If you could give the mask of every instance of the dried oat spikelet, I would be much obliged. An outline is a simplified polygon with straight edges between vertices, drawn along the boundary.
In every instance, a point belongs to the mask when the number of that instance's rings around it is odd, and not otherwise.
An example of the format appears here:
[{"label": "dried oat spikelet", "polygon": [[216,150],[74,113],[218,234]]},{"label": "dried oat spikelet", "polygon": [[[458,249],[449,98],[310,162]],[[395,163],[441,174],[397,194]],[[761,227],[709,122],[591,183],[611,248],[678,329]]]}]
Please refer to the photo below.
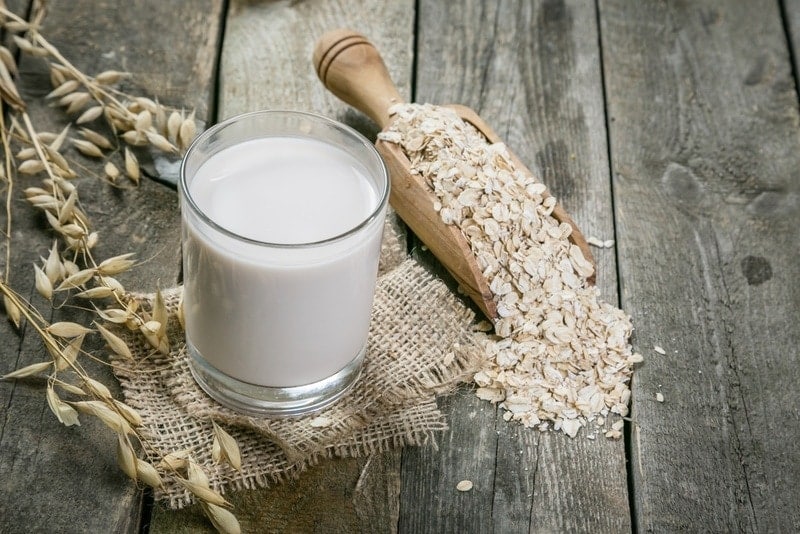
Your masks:
[{"label": "dried oat spikelet", "polygon": [[54,241],[53,245],[50,250],[47,258],[44,263],[44,271],[51,284],[57,283],[62,277],[64,268],[59,255],[57,245],[57,241]]},{"label": "dried oat spikelet", "polygon": [[104,108],[102,105],[97,105],[89,108],[80,115],[75,121],[76,124],[82,124],[94,121],[98,118],[103,114]]},{"label": "dried oat spikelet", "polygon": [[126,173],[129,177],[135,184],[139,183],[141,175],[140,168],[138,161],[136,157],[129,148],[126,147],[124,156],[125,164],[125,169]]},{"label": "dried oat spikelet", "polygon": [[14,34],[13,38],[16,44],[22,52],[37,57],[45,57],[49,55],[48,51],[41,47],[37,46],[28,40],[24,38]]},{"label": "dried oat spikelet", "polygon": [[139,479],[145,484],[153,488],[158,488],[162,487],[163,483],[159,474],[154,466],[148,462],[137,458],[136,461],[136,468]]},{"label": "dried oat spikelet", "polygon": [[80,287],[93,278],[97,270],[93,268],[87,268],[70,275],[65,279],[61,283],[56,289],[56,291],[61,291]]},{"label": "dried oat spikelet", "polygon": [[16,328],[19,329],[21,322],[21,312],[18,306],[6,295],[4,295],[3,300],[6,313],[9,319]]},{"label": "dried oat spikelet", "polygon": [[81,350],[85,335],[81,334],[73,338],[63,349],[50,351],[55,361],[56,369],[60,371],[73,367],[74,364]]},{"label": "dried oat spikelet", "polygon": [[2,376],[5,380],[21,378],[38,375],[39,374],[53,369],[53,364],[52,360],[47,362],[39,362],[25,366]]},{"label": "dried oat spikelet", "polygon": [[162,457],[158,465],[160,468],[176,471],[182,470],[188,467],[190,448],[177,451],[173,451]]},{"label": "dried oat spikelet", "polygon": [[123,358],[129,359],[133,359],[132,354],[127,344],[119,337],[101,325],[95,323],[95,326],[112,351]]},{"label": "dried oat spikelet", "polygon": [[223,498],[221,494],[211,489],[210,487],[201,485],[183,478],[177,477],[176,480],[198,499],[206,503],[221,506],[231,505],[230,503]]},{"label": "dried oat spikelet", "polygon": [[95,309],[96,313],[104,320],[114,324],[125,324],[132,316],[130,312],[126,310],[122,310],[117,308],[108,308],[110,309],[103,310]]},{"label": "dried oat spikelet", "polygon": [[214,437],[212,447],[212,459],[218,463],[225,461],[238,471],[241,471],[241,454],[236,440],[216,423],[212,421]]},{"label": "dried oat spikelet", "polygon": [[208,503],[202,503],[202,507],[204,512],[216,529],[223,534],[241,534],[241,527],[237,519],[231,512],[226,509],[216,505]]},{"label": "dried oat spikelet", "polygon": [[21,99],[16,86],[13,80],[12,75],[4,61],[0,61],[0,98],[11,107],[19,111],[25,109],[25,102]]},{"label": "dried oat spikelet", "polygon": [[44,164],[38,160],[31,159],[24,161],[18,166],[17,170],[20,174],[33,175],[42,172],[45,168]]},{"label": "dried oat spikelet", "polygon": [[73,144],[78,151],[87,156],[97,158],[103,158],[103,153],[101,149],[93,143],[87,140],[83,139],[72,139]]},{"label": "dried oat spikelet", "polygon": [[114,146],[112,142],[109,139],[95,131],[87,128],[80,128],[80,134],[88,141],[99,147],[99,148],[108,150],[113,148]]},{"label": "dried oat spikelet", "polygon": [[130,73],[123,72],[112,70],[102,72],[95,77],[95,81],[103,85],[112,85],[130,76]]},{"label": "dried oat spikelet", "polygon": [[119,169],[115,166],[113,162],[109,161],[105,164],[104,169],[105,175],[111,183],[116,183],[116,181],[119,177],[120,173]]},{"label": "dried oat spikelet", "polygon": [[182,151],[185,151],[193,141],[196,135],[195,111],[192,112],[189,117],[182,122],[179,130],[178,139],[178,143]]},{"label": "dried oat spikelet", "polygon": [[16,76],[17,74],[17,66],[16,61],[13,55],[6,46],[0,45],[0,59],[10,74]]},{"label": "dried oat spikelet", "polygon": [[52,384],[48,384],[46,395],[48,406],[60,422],[66,426],[80,425],[78,413],[74,408],[60,399],[53,388]]},{"label": "dried oat spikelet", "polygon": [[111,408],[103,401],[91,400],[93,401],[83,401],[70,403],[72,406],[80,412],[98,417],[104,424],[114,431],[118,433],[130,434],[134,433],[133,429],[127,420]]},{"label": "dried oat spikelet", "polygon": [[35,278],[35,286],[39,294],[46,299],[51,300],[53,295],[53,287],[52,283],[42,268],[34,264]]},{"label": "dried oat spikelet", "polygon": [[98,286],[80,292],[73,295],[78,298],[89,299],[99,299],[108,298],[114,294],[113,288],[102,286]]},{"label": "dried oat spikelet", "polygon": [[179,144],[179,147],[181,144],[178,138],[180,129],[182,124],[184,120],[181,115],[178,111],[173,111],[170,115],[167,121],[167,138],[171,141]]},{"label": "dried oat spikelet", "polygon": [[137,470],[137,458],[129,439],[126,434],[117,434],[118,440],[116,449],[117,455],[117,461],[120,468],[126,475],[134,481],[138,481]]},{"label": "dried oat spikelet", "polygon": [[72,92],[59,99],[58,104],[66,108],[65,111],[68,115],[73,115],[79,111],[92,101],[92,96],[88,93],[80,91],[81,92]]},{"label": "dried oat spikelet", "polygon": [[92,332],[93,331],[77,323],[71,322],[57,322],[50,325],[46,328],[47,332],[54,336],[65,338],[72,338]]},{"label": "dried oat spikelet", "polygon": [[98,381],[90,377],[84,377],[84,382],[88,390],[94,395],[102,399],[109,400],[113,398],[113,396],[110,391],[105,385]]},{"label": "dried oat spikelet", "polygon": [[64,81],[57,86],[51,92],[47,94],[45,98],[50,99],[61,98],[79,89],[80,85],[77,80],[72,79]]},{"label": "dried oat spikelet", "polygon": [[133,480],[142,482],[150,487],[157,488],[162,486],[162,481],[156,469],[149,463],[138,458],[135,453],[127,435],[118,434],[117,453],[118,463],[122,471]]},{"label": "dried oat spikelet", "polygon": [[135,261],[130,259],[134,256],[134,253],[127,253],[121,255],[115,256],[102,261],[97,267],[97,272],[102,275],[115,275],[128,270],[135,264]]},{"label": "dried oat spikelet", "polygon": [[138,427],[143,424],[143,420],[140,414],[131,407],[123,402],[116,399],[111,399],[114,405],[116,410],[121,414],[124,419],[134,427]]}]

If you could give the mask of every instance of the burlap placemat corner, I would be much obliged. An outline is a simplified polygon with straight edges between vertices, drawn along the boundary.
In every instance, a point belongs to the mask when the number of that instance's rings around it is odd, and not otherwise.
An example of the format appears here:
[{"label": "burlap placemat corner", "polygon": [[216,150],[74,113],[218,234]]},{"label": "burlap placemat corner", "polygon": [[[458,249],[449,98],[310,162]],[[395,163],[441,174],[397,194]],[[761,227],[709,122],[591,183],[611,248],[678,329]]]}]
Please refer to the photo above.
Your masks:
[{"label": "burlap placemat corner", "polygon": [[[276,419],[249,417],[219,405],[197,386],[189,369],[183,333],[175,316],[181,288],[162,291],[170,317],[168,331],[172,347],[168,355],[159,354],[136,332],[122,332],[134,355],[133,361],[110,355],[115,374],[120,381],[126,402],[139,412],[144,420],[140,430],[148,445],[151,462],[172,451],[190,449],[194,460],[206,469],[212,487],[221,492],[267,486],[293,477],[325,458],[359,456],[381,452],[389,448],[434,443],[433,434],[447,429],[447,424],[436,403],[436,396],[452,392],[459,383],[470,381],[480,364],[483,352],[471,326],[476,316],[438,279],[406,255],[404,243],[388,222],[381,259],[381,275],[377,283],[367,353],[361,376],[349,392],[330,407],[307,417]],[[242,454],[242,470],[212,461],[213,421],[223,426],[236,439]],[[174,509],[192,503],[192,496],[178,483],[168,482],[155,495]],[[153,295],[141,295],[142,306],[148,307]]]}]

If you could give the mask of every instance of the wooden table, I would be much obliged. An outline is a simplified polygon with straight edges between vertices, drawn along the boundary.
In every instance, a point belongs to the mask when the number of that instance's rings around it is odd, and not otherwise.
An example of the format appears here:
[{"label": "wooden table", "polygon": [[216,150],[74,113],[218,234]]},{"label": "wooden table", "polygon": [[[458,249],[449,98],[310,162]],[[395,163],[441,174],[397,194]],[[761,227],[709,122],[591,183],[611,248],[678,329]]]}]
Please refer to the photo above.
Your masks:
[{"label": "wooden table", "polygon": [[[266,108],[305,109],[338,118],[374,138],[375,126],[324,91],[309,60],[315,39],[329,29],[346,26],[368,35],[380,49],[403,96],[417,102],[462,103],[476,109],[553,191],[587,235],[616,240],[615,248],[596,250],[601,294],[633,315],[634,347],[647,357],[634,376],[631,418],[623,440],[588,439],[529,430],[502,421],[502,413],[466,389],[440,402],[451,426],[431,447],[398,450],[365,458],[323,462],[292,483],[230,496],[246,532],[449,532],[800,531],[800,283],[800,118],[797,86],[800,3],[796,0],[674,1],[480,0],[308,0],[301,2],[140,0],[124,1],[53,0],[42,32],[88,74],[111,68],[134,73],[125,89],[193,110],[208,123],[242,112]],[[0,532],[203,532],[211,529],[195,507],[177,513],[149,504],[145,495],[116,468],[113,437],[97,424],[65,428],[48,411],[40,382],[0,382]],[[145,291],[177,283],[179,272],[179,224],[176,194],[170,187],[145,179],[138,189],[121,194],[98,183],[83,187],[84,208],[101,229],[105,256],[132,250],[147,261],[126,284]],[[15,199],[11,282],[22,294],[35,298],[31,265],[52,241],[39,216]],[[36,123],[56,129],[66,122],[41,98],[50,88],[40,62],[22,58],[20,86]],[[46,357],[38,338],[26,330],[20,335],[4,320],[0,322],[0,375]],[[454,485],[463,478],[474,481],[473,491],[458,493]],[[150,166],[150,174],[169,179],[175,170]],[[52,321],[75,317],[76,310],[54,310]],[[27,2],[14,0],[9,7],[25,14]],[[90,173],[100,165],[83,160]]]}]

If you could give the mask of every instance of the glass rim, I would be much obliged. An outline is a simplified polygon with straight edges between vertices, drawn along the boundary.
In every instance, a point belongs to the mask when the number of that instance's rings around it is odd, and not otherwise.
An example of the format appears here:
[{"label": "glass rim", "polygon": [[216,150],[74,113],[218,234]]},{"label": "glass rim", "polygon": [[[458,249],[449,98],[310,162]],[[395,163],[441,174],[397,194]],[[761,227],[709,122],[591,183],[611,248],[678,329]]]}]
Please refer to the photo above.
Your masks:
[{"label": "glass rim", "polygon": [[[186,200],[193,213],[197,215],[204,223],[213,229],[235,240],[262,247],[292,249],[296,249],[316,247],[343,240],[357,233],[377,219],[386,206],[390,195],[391,183],[386,163],[374,145],[362,134],[350,126],[325,116],[311,112],[288,110],[260,110],[236,115],[214,125],[202,132],[190,145],[181,161],[178,182],[181,198]],[[201,143],[233,123],[255,117],[266,115],[292,115],[311,119],[341,131],[355,140],[376,158],[385,187],[374,210],[358,224],[339,234],[321,240],[297,243],[274,243],[247,237],[227,229],[216,222],[198,206],[189,191],[186,174],[186,167],[188,159]],[[316,139],[310,136],[299,134],[294,137]],[[255,140],[271,136],[254,137]]]}]

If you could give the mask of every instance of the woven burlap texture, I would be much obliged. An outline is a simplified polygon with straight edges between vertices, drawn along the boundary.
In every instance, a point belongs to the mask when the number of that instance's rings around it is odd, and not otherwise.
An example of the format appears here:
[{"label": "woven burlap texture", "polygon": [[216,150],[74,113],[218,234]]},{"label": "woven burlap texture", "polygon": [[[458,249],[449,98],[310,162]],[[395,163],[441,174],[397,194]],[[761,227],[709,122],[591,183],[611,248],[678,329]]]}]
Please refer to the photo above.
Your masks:
[{"label": "woven burlap texture", "polygon": [[[197,386],[189,370],[183,332],[174,314],[180,299],[180,287],[162,292],[170,315],[168,334],[172,343],[169,355],[158,354],[138,334],[127,332],[124,338],[133,351],[133,361],[111,356],[114,371],[121,383],[126,402],[139,412],[145,422],[139,429],[146,442],[145,453],[154,464],[168,452],[190,450],[192,459],[204,467],[213,488],[222,493],[237,489],[263,487],[293,477],[324,458],[359,456],[407,445],[430,443],[432,433],[447,428],[434,396],[452,391],[458,383],[469,380],[479,366],[480,350],[471,329],[475,315],[436,278],[414,260],[406,257],[404,244],[395,227],[388,224],[381,259],[381,271],[376,290],[367,353],[362,374],[351,391],[333,405],[316,414],[298,418],[273,419],[248,417],[219,405]],[[241,471],[212,461],[212,420],[227,430],[237,441],[243,457]],[[165,476],[165,486],[156,492],[156,498],[177,509],[194,501],[184,487]],[[152,296],[141,296],[145,307]]]}]

